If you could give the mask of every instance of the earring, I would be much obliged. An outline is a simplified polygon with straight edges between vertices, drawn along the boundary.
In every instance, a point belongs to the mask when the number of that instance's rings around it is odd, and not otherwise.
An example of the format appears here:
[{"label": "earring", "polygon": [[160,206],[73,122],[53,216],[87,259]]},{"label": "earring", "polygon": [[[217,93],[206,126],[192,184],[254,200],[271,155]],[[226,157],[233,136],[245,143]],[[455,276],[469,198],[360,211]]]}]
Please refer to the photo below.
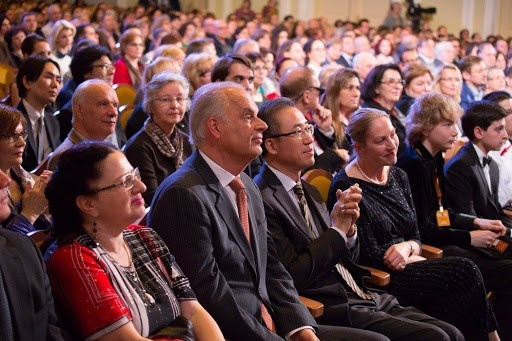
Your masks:
[{"label": "earring", "polygon": [[95,241],[96,239],[96,234],[98,230],[97,229],[97,224],[95,220],[93,223],[93,231],[92,229],[93,235],[92,237]]}]

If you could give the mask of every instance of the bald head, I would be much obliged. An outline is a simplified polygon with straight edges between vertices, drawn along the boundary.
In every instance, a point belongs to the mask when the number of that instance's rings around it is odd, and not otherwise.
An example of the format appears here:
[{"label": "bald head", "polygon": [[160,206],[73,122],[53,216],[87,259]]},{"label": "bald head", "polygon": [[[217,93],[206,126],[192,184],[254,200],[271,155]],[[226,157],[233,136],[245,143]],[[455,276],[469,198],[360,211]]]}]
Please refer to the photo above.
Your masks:
[{"label": "bald head", "polygon": [[377,61],[375,56],[368,52],[360,52],[354,56],[353,63],[353,69],[358,72],[361,82],[362,83],[371,70],[377,65]]},{"label": "bald head", "polygon": [[115,126],[117,121],[119,104],[117,96],[115,92],[109,84],[102,80],[98,79],[92,79],[84,82],[79,85],[72,98],[73,114],[73,128],[80,134],[90,140],[95,140],[100,141],[104,140],[115,131]]},{"label": "bald head", "polygon": [[315,79],[319,83],[315,76],[314,72],[310,69],[306,67],[302,66],[297,66],[286,71],[284,75],[281,76],[280,83],[280,91],[282,96],[295,100],[299,97],[306,88],[310,86],[318,86],[318,84],[315,84]]}]

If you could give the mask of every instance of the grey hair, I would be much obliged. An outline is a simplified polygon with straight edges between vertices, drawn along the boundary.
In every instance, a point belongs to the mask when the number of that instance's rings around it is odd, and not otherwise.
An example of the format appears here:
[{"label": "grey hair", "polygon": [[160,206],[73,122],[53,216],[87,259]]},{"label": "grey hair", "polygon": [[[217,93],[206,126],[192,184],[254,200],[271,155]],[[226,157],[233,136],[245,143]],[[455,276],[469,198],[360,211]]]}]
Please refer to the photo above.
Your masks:
[{"label": "grey hair", "polygon": [[244,87],[234,82],[214,82],[201,87],[196,91],[191,105],[189,118],[190,126],[189,130],[190,134],[189,141],[199,147],[206,141],[206,123],[211,116],[223,121],[225,120],[225,114],[232,104],[240,100],[240,95],[233,92],[241,89],[241,96],[248,96]]},{"label": "grey hair", "polygon": [[155,101],[156,93],[163,87],[169,83],[174,82],[179,83],[182,87],[184,91],[183,96],[188,97],[190,88],[189,83],[183,76],[177,73],[170,71],[165,71],[154,76],[151,80],[146,86],[144,90],[143,109],[150,116]]},{"label": "grey hair", "polygon": [[106,86],[113,91],[114,91],[111,86],[106,81],[99,79],[91,79],[83,82],[79,85],[73,94],[72,99],[72,104],[73,112],[76,112],[75,107],[79,104],[80,104],[84,103],[85,99],[85,93],[88,88],[94,85],[104,85]]}]

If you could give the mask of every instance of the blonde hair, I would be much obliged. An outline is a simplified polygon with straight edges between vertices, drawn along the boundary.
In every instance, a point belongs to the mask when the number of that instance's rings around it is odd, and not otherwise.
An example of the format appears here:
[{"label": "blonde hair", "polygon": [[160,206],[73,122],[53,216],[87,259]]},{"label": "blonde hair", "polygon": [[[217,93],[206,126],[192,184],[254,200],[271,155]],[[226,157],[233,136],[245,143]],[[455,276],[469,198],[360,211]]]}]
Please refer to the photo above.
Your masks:
[{"label": "blonde hair", "polygon": [[200,76],[204,73],[212,70],[214,65],[218,58],[215,56],[208,53],[193,53],[186,57],[182,69],[182,75],[188,79],[190,83],[190,95],[191,97],[200,86],[199,81]]},{"label": "blonde hair", "polygon": [[55,51],[56,50],[56,46],[55,45],[59,34],[64,30],[71,30],[73,33],[73,37],[75,36],[76,32],[76,27],[70,22],[64,19],[63,19],[56,21],[52,27],[49,38],[49,43],[51,51]]},{"label": "blonde hair", "polygon": [[154,51],[154,58],[156,58],[160,56],[164,57],[168,57],[178,62],[181,68],[182,66],[185,58],[185,54],[183,50],[175,45],[170,45],[166,44],[160,46],[156,49]]},{"label": "blonde hair", "polygon": [[423,95],[417,98],[409,110],[405,123],[407,136],[406,140],[408,144],[413,145],[414,143],[423,141],[425,138],[424,132],[430,131],[437,125],[443,121],[457,122],[462,114],[462,109],[456,100],[449,96],[444,94],[431,92]]},{"label": "blonde hair", "polygon": [[443,71],[449,69],[456,71],[457,75],[459,78],[460,82],[460,86],[457,92],[454,97],[454,100],[458,103],[460,103],[461,99],[462,83],[462,77],[461,72],[458,67],[452,64],[448,64],[450,65],[442,65],[438,67],[435,71],[435,80],[434,91],[438,93],[442,94],[440,87],[440,82],[442,75]]}]

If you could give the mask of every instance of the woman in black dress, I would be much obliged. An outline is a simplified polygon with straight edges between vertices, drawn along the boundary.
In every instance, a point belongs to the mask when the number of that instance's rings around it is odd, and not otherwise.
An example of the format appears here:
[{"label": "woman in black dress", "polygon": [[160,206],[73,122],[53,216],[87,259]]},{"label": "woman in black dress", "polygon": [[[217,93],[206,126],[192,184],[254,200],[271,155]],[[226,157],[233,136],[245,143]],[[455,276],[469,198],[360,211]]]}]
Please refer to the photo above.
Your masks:
[{"label": "woman in black dress", "polygon": [[391,272],[391,281],[386,290],[397,297],[402,305],[412,305],[428,314],[452,324],[461,330],[467,340],[497,340],[496,321],[487,301],[485,287],[480,272],[474,263],[464,258],[450,257],[428,260],[420,256],[421,252],[421,243],[417,223],[415,210],[406,173],[392,166],[397,162],[398,139],[388,114],[382,111],[373,109],[360,109],[353,114],[349,121],[347,132],[352,141],[357,157],[342,171],[337,174],[331,186],[328,203],[331,208],[335,202],[335,193],[337,189],[345,189],[357,183],[363,189],[363,198],[360,204],[360,217],[357,223],[361,249],[359,263],[386,270]]}]

